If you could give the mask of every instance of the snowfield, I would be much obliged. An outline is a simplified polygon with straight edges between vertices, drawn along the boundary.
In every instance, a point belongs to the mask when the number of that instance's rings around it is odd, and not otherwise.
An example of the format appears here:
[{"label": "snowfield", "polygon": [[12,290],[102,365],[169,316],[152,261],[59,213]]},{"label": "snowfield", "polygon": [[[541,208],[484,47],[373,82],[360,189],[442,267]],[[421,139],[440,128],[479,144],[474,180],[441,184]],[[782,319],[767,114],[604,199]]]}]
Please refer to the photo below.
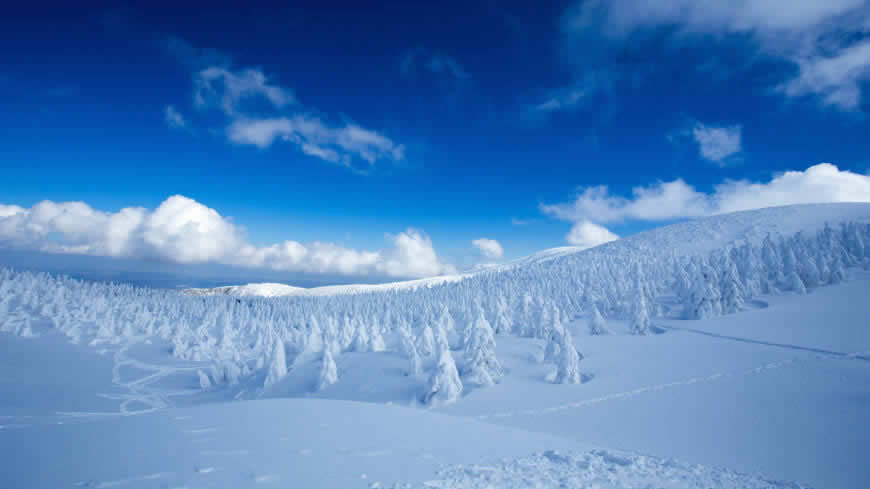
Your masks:
[{"label": "snowfield", "polygon": [[870,434],[870,254],[870,204],[829,204],[782,207],[717,216],[660,228],[587,250],[561,248],[472,273],[402,283],[301,289],[279,284],[255,284],[178,292],[0,269],[0,485],[13,488],[112,487],[548,488],[627,487],[724,488],[862,488],[870,486],[866,452]]}]

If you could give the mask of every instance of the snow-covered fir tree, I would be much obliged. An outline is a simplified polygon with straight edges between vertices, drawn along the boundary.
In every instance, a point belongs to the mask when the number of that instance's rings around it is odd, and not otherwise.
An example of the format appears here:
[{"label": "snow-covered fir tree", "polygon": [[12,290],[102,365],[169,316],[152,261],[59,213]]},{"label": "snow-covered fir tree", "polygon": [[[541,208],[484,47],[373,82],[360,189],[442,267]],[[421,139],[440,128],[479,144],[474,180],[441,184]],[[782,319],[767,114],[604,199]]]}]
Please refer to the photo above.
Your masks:
[{"label": "snow-covered fir tree", "polygon": [[422,403],[429,405],[434,405],[452,403],[462,395],[463,386],[444,331],[439,328],[436,344],[438,349],[435,368],[432,372],[427,383],[426,390],[422,397]]},{"label": "snow-covered fir tree", "polygon": [[272,344],[271,358],[265,382],[265,387],[272,385],[284,377],[287,373],[287,369],[285,348],[283,343],[280,339],[274,338]]},{"label": "snow-covered fir tree", "polygon": [[542,361],[546,363],[553,362],[558,358],[561,347],[563,341],[563,337],[566,333],[564,327],[559,319],[559,314],[554,314],[547,338],[547,342],[545,346],[544,353]]},{"label": "snow-covered fir tree", "polygon": [[589,315],[588,324],[589,335],[603,335],[610,334],[610,331],[607,329],[605,321],[596,305],[592,305],[592,309]]},{"label": "snow-covered fir tree", "polygon": [[489,386],[499,381],[503,375],[503,369],[496,357],[495,349],[496,345],[492,328],[484,316],[480,315],[473,323],[470,339],[465,348],[465,354],[466,362],[464,372],[464,377],[469,384],[481,386]]},{"label": "snow-covered fir tree", "polygon": [[577,384],[581,382],[582,378],[580,368],[580,357],[574,345],[571,335],[566,333],[562,335],[559,354],[556,371],[552,375],[553,382],[560,384]]},{"label": "snow-covered fir tree", "polygon": [[650,321],[647,302],[644,289],[640,281],[636,281],[633,300],[632,313],[630,324],[630,332],[634,335],[645,335],[649,334]]},{"label": "snow-covered fir tree", "polygon": [[337,382],[338,380],[338,372],[337,367],[331,352],[331,348],[324,348],[322,358],[317,387],[317,390],[321,390]]},{"label": "snow-covered fir tree", "polygon": [[[427,358],[430,357],[436,353],[435,336],[429,324],[425,324],[422,330],[417,345],[417,349],[422,356]],[[443,328],[443,322],[438,326]]]}]

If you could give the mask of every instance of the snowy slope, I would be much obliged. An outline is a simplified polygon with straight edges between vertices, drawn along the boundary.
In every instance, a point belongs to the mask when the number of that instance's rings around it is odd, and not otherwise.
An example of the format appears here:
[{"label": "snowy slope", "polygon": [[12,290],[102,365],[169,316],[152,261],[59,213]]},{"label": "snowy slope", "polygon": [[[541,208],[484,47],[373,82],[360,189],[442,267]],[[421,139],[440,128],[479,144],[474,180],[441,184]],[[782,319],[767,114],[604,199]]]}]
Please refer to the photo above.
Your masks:
[{"label": "snowy slope", "polygon": [[415,280],[378,284],[354,284],[314,287],[310,288],[296,287],[283,284],[271,283],[259,283],[236,286],[226,286],[211,288],[194,288],[182,289],[182,294],[196,296],[222,295],[243,297],[248,296],[274,297],[291,296],[308,296],[312,297],[400,290],[411,290],[421,287],[427,287],[460,280],[465,276],[462,275],[448,275]]},{"label": "snowy slope", "polygon": [[184,294],[194,296],[220,295],[244,297],[249,296],[272,297],[286,296],[291,295],[304,294],[307,289],[278,283],[253,283],[249,284],[236,286],[225,286],[210,288],[189,288],[182,291]]},{"label": "snowy slope", "polygon": [[345,286],[316,293],[273,298],[181,295],[171,291],[75,280],[46,274],[0,270],[0,352],[0,471],[0,486],[7,487],[433,487],[799,487],[864,488],[870,480],[863,451],[870,439],[865,413],[870,412],[870,268],[870,204],[784,207],[726,215],[661,228],[584,251],[560,249],[481,273],[375,286]]},{"label": "snowy slope", "polygon": [[[843,222],[870,222],[870,205],[862,203],[841,203],[837,204],[808,204],[768,208],[721,215],[679,223],[639,233],[601,246],[609,253],[620,253],[622,249],[628,248],[664,251],[682,256],[707,252],[727,246],[745,242],[758,243],[767,235],[792,235],[798,232],[815,233],[827,224],[834,225]],[[411,289],[455,281],[483,272],[498,272],[560,259],[585,252],[588,248],[567,246],[548,249],[526,257],[500,264],[493,264],[465,274],[382,284],[359,284],[305,288],[296,287],[280,284],[253,284],[200,289],[183,289],[183,293],[191,295],[223,295],[272,297],[295,295],[323,296]]]},{"label": "snowy slope", "polygon": [[[594,450],[577,443],[547,435],[505,428],[468,419],[394,407],[346,402],[299,399],[215,404],[192,408],[167,410],[143,416],[113,418],[97,422],[33,426],[11,430],[0,436],[0,448],[6,457],[0,471],[5,487],[40,488],[79,487],[107,488],[198,487],[224,488],[255,487],[355,488],[584,487],[628,488],[651,485],[690,488],[799,488],[725,470],[609,450]],[[467,468],[460,464],[475,461]]]}]

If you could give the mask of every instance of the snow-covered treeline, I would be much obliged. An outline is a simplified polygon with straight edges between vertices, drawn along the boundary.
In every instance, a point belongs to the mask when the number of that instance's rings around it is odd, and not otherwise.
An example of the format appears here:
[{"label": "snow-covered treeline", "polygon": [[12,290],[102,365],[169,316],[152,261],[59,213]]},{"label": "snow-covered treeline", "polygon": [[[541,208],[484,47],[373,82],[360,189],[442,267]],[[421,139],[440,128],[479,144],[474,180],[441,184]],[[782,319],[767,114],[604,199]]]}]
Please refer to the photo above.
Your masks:
[{"label": "snow-covered treeline", "polygon": [[0,331],[24,336],[33,335],[32,320],[46,320],[76,342],[116,343],[156,336],[170,342],[176,358],[210,362],[214,367],[200,374],[202,387],[235,382],[255,372],[263,376],[265,388],[281,380],[297,361],[316,359],[322,363],[318,385],[321,389],[339,380],[335,359],[344,352],[392,352],[408,358],[408,375],[429,377],[420,399],[425,403],[448,402],[458,398],[466,385],[487,386],[498,382],[504,373],[494,350],[498,335],[509,334],[546,340],[544,360],[555,364],[552,382],[575,383],[580,382],[580,356],[564,324],[581,314],[585,316],[591,334],[607,334],[604,317],[628,320],[633,334],[649,334],[651,317],[704,318],[738,311],[754,296],[785,291],[805,293],[810,289],[844,280],[848,268],[870,268],[870,255],[863,244],[870,240],[870,224],[853,221],[825,227],[821,231],[734,242],[709,252],[676,254],[672,248],[655,246],[652,240],[627,239],[550,260],[476,274],[423,287],[331,296],[297,296],[277,298],[190,297],[173,291],[77,280],[49,274],[0,269]]}]

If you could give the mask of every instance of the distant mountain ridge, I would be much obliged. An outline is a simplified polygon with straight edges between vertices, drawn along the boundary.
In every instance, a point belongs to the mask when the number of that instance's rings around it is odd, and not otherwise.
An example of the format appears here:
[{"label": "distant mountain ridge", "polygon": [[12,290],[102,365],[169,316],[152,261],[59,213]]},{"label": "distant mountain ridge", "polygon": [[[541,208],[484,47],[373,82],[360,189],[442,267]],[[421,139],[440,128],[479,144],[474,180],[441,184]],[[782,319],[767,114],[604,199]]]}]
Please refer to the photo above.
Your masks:
[{"label": "distant mountain ridge", "polygon": [[383,291],[413,289],[458,281],[483,273],[499,272],[539,263],[556,260],[592,249],[618,248],[626,246],[660,250],[669,249],[676,255],[702,253],[728,245],[743,242],[759,243],[768,235],[791,235],[799,232],[810,233],[822,229],[825,225],[849,221],[856,222],[870,222],[870,203],[837,203],[833,204],[806,204],[766,208],[732,213],[697,219],[652,229],[592,248],[568,246],[550,248],[522,258],[499,264],[492,264],[461,274],[379,284],[352,284],[306,288],[277,283],[257,283],[209,288],[190,288],[181,290],[182,294],[197,296],[277,297],[290,296],[325,296]]}]

